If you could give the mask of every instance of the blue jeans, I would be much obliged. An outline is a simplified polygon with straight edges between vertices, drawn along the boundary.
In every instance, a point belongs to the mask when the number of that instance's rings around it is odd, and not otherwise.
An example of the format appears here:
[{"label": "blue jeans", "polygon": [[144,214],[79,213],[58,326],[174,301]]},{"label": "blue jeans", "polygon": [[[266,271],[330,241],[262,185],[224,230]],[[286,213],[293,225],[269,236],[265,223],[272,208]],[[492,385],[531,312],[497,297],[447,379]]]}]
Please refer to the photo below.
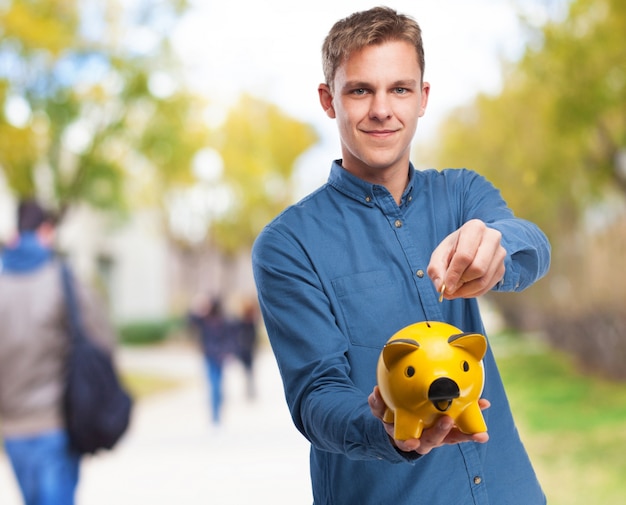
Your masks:
[{"label": "blue jeans", "polygon": [[208,384],[210,392],[210,399],[212,418],[214,424],[219,424],[221,420],[221,412],[223,401],[223,362],[224,361],[206,357],[205,360]]},{"label": "blue jeans", "polygon": [[80,456],[70,449],[67,435],[64,430],[56,430],[32,436],[5,438],[4,443],[7,455],[11,463],[24,499],[25,505],[74,505],[76,487],[78,483],[79,473]]}]

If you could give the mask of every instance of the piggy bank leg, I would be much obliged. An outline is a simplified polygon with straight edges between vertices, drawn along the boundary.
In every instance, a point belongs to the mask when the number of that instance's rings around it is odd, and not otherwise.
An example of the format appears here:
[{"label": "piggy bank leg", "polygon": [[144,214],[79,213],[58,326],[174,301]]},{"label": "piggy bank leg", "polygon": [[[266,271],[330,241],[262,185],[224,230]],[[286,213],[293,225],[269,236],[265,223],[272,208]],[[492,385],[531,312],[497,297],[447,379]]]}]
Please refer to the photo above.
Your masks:
[{"label": "piggy bank leg", "polygon": [[387,408],[383,416],[383,422],[391,424],[394,423],[394,411],[389,408]]},{"label": "piggy bank leg", "polygon": [[421,435],[424,428],[424,422],[420,417],[408,412],[396,411],[395,415],[394,434],[394,439],[399,440],[405,440],[413,438],[419,438]]},{"label": "piggy bank leg", "polygon": [[456,419],[456,424],[460,431],[467,434],[481,433],[487,431],[487,427],[480,408],[477,402],[468,405],[460,415]]}]

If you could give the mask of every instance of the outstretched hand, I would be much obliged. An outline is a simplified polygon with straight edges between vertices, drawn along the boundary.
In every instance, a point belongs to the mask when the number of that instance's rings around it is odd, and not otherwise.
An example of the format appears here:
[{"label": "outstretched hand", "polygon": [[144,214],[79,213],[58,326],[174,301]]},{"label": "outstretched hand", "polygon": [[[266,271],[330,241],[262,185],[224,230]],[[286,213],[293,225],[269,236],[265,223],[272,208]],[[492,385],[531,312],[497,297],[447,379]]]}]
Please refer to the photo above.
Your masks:
[{"label": "outstretched hand", "polygon": [[[414,451],[422,455],[428,454],[432,449],[445,445],[454,444],[471,441],[481,443],[488,442],[489,436],[487,432],[469,435],[462,432],[454,425],[453,419],[448,416],[442,416],[435,425],[430,428],[425,429],[419,439],[397,440],[393,438],[394,430],[394,425],[383,421],[383,417],[386,407],[377,385],[373,391],[368,398],[368,402],[371,410],[374,416],[380,419],[383,423],[386,431],[393,443],[398,449],[404,452],[410,452]],[[485,399],[479,399],[479,405],[482,410],[489,408],[490,402]]]},{"label": "outstretched hand", "polygon": [[501,244],[501,233],[497,230],[487,227],[484,222],[476,219],[467,222],[457,230],[446,237],[433,251],[427,271],[439,293],[445,283],[444,298],[448,299],[477,297],[489,291],[503,278],[505,271],[504,261],[506,257],[506,251]]}]

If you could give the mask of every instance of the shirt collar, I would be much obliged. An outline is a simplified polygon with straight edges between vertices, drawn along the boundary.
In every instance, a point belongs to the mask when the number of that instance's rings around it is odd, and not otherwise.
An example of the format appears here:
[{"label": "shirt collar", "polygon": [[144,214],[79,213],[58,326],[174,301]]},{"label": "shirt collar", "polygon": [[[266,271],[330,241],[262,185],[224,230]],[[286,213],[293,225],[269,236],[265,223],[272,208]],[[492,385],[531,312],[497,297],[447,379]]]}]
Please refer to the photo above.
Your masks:
[{"label": "shirt collar", "polygon": [[19,240],[15,243],[5,249],[0,257],[0,262],[4,271],[15,273],[26,273],[34,271],[52,259],[53,255],[53,251],[48,247],[42,245],[35,232],[24,232],[19,235]]},{"label": "shirt collar", "polygon": [[[330,174],[327,183],[347,196],[368,206],[375,206],[375,201],[374,194],[382,189],[388,191],[383,186],[367,182],[355,176],[343,168],[341,164],[342,160],[335,160],[332,165]],[[405,202],[412,191],[415,181],[415,170],[413,165],[409,162],[409,180],[401,198]]]}]

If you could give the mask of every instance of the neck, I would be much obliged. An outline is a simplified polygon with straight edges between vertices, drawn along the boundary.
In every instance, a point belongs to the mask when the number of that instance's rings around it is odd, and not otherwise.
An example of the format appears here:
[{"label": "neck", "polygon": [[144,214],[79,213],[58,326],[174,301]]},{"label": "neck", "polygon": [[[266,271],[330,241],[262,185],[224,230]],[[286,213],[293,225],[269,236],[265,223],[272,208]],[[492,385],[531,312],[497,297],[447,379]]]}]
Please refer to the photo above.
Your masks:
[{"label": "neck", "polygon": [[369,170],[365,171],[353,170],[344,166],[344,168],[354,175],[367,182],[385,187],[390,193],[398,205],[401,205],[402,196],[409,182],[409,164],[401,168],[389,169],[385,171]]}]

